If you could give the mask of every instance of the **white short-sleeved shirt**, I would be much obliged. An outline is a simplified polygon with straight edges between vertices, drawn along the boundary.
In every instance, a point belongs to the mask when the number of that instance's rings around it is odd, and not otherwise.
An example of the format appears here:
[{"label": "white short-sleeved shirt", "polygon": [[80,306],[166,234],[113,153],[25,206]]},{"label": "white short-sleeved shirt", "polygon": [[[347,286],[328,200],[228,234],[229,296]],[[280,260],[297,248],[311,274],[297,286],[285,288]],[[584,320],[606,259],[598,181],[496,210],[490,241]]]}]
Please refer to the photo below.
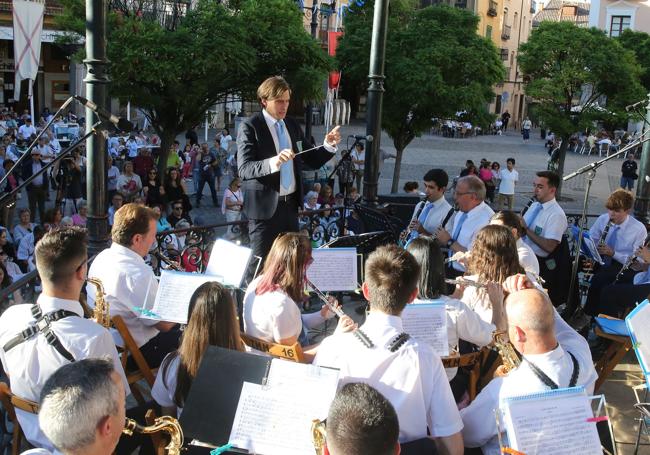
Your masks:
[{"label": "white short-sleeved shirt", "polygon": [[[51,327],[63,347],[77,360],[110,356],[113,361],[116,370],[123,380],[125,391],[129,389],[110,331],[90,320],[83,317],[83,310],[79,302],[51,297],[41,294],[38,299],[38,303],[44,315],[61,309],[75,313],[80,317],[70,316],[51,323]],[[0,349],[0,358],[3,367],[11,379],[11,388],[13,393],[22,398],[38,402],[41,390],[47,379],[60,367],[69,363],[54,347],[47,343],[44,335],[39,334],[17,345],[6,352]],[[3,348],[12,339],[35,321],[31,312],[32,304],[22,304],[9,307],[0,317],[0,348]],[[54,451],[54,447],[40,430],[37,415],[16,409],[18,419],[27,439],[32,445]]]},{"label": "white short-sleeved shirt", "polygon": [[[517,369],[512,371],[506,376],[493,379],[467,408],[460,411],[464,423],[463,438],[466,447],[481,447],[485,455],[495,455],[500,454],[494,410],[498,408],[500,400],[504,398],[549,390],[534,374],[527,361],[523,361]],[[577,385],[584,385],[588,394],[592,394],[597,377],[589,347],[585,339],[563,321],[555,311],[555,328],[558,347],[548,353],[524,356],[538,367],[552,380],[561,387],[567,387],[573,372],[573,361],[567,352],[571,352],[575,357],[579,366]]]},{"label": "white short-sleeved shirt", "polygon": [[[568,225],[565,213],[555,199],[555,198],[542,204],[542,209],[537,215],[532,225],[527,226],[538,235],[547,239],[552,239],[557,241],[561,241],[563,236],[567,229]],[[532,249],[537,256],[545,258],[550,254],[544,250],[526,236],[524,240]],[[533,214],[540,202],[534,202],[525,215]],[[527,223],[529,223],[528,218],[525,218]]]},{"label": "white short-sleeved shirt", "polygon": [[518,181],[519,176],[517,170],[513,169],[514,170],[510,171],[506,168],[500,169],[499,176],[500,181],[499,188],[499,193],[506,195],[514,195],[515,191],[515,185]]},{"label": "white short-sleeved shirt", "polygon": [[155,402],[162,407],[177,407],[177,417],[180,417],[183,408],[177,406],[174,400],[174,396],[177,384],[178,370],[180,363],[180,355],[174,352],[167,355],[163,361],[159,369],[153,386],[151,390],[151,395]]},{"label": "white short-sleeved shirt", "polygon": [[256,295],[255,291],[262,277],[260,276],[253,281],[248,287],[244,297],[243,307],[244,323],[244,332],[248,335],[270,342],[278,342],[283,339],[299,336],[302,330],[301,312],[296,303],[281,290],[267,292],[261,295]]},{"label": "white short-sleeved shirt", "polygon": [[396,410],[400,424],[399,441],[403,443],[427,437],[427,426],[431,437],[444,437],[453,435],[461,430],[462,424],[441,360],[430,347],[410,339],[394,352],[390,352],[386,347],[395,336],[403,332],[401,317],[374,312],[370,312],[362,329],[374,344],[375,348],[368,348],[359,342],[352,333],[335,334],[325,339],[319,347],[314,361],[316,365],[340,368],[341,383],[352,382],[362,380],[375,388],[389,400]]},{"label": "white short-sleeved shirt", "polygon": [[539,262],[534,252],[531,247],[520,238],[516,242],[518,255],[520,264],[526,271],[531,271],[538,275],[540,270],[539,269]]},{"label": "white short-sleeved shirt", "polygon": [[[447,216],[452,207],[443,196],[434,202],[422,201],[416,205],[411,220],[417,220],[416,215],[421,214],[420,208],[425,204],[431,204],[434,206],[429,211],[423,226],[426,231],[433,234],[436,229],[441,226],[442,223]],[[451,217],[447,222],[447,227],[451,226]]]},{"label": "white short-sleeved shirt", "polygon": [[[495,212],[484,202],[481,203],[469,211],[456,239],[458,243],[469,250],[470,249],[476,235],[480,229],[489,224],[491,218]],[[460,221],[462,214],[461,212],[457,212],[454,217],[453,229],[447,231],[451,236],[455,233],[457,225]],[[465,271],[464,265],[457,261],[453,261],[453,268],[459,271]]]},{"label": "white short-sleeved shirt", "polygon": [[[101,279],[106,294],[105,299],[109,306],[111,317],[118,315],[122,317],[139,348],[160,332],[154,326],[158,321],[138,317],[142,314],[136,309],[144,307],[152,308],[158,288],[158,283],[150,266],[135,252],[128,248],[113,242],[110,247],[99,253],[93,262],[88,272],[88,276]],[[94,285],[86,284],[88,305],[94,309],[96,290]],[[118,334],[114,332],[115,341],[118,345],[122,345],[122,341]]]},{"label": "white short-sleeved shirt", "polygon": [[[615,252],[613,259],[622,264],[624,264],[630,256],[634,254],[638,248],[642,246],[648,233],[644,225],[633,217],[628,215],[621,225],[611,225],[607,233],[606,242],[614,235],[614,230],[617,229],[614,247]],[[610,219],[608,214],[606,213],[599,216],[588,233],[595,244],[599,243],[603,233]]]}]

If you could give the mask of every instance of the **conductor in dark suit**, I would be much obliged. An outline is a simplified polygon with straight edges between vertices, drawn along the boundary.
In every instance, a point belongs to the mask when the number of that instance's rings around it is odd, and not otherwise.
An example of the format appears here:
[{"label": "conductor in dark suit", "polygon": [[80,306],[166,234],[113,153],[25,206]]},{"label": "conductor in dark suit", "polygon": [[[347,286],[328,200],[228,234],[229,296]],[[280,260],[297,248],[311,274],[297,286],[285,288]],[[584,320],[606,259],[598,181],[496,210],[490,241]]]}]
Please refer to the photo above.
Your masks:
[{"label": "conductor in dark suit", "polygon": [[311,151],[297,155],[300,151],[313,148],[311,141],[305,138],[303,131],[296,121],[286,117],[291,93],[290,87],[282,77],[276,76],[267,79],[258,87],[257,95],[263,107],[263,111],[254,115],[240,125],[237,137],[237,158],[239,175],[242,180],[244,202],[243,211],[251,222],[250,229],[250,245],[254,254],[264,259],[277,235],[282,232],[294,232],[298,230],[298,211],[303,199],[302,176],[303,169],[317,169],[331,159],[340,140],[339,127],[335,127],[326,137],[323,145]]}]

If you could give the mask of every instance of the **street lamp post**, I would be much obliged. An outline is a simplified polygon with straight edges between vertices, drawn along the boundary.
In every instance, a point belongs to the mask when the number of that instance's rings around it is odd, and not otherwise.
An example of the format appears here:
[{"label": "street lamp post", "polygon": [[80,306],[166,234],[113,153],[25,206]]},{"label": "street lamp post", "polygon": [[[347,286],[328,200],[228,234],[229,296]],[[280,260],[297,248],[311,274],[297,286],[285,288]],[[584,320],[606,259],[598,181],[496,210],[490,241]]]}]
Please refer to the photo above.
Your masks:
[{"label": "street lamp post", "polygon": [[[650,175],[650,140],[643,143],[639,170],[638,174],[639,176],[634,211],[635,218],[647,225],[650,224],[650,183],[647,179],[647,176]],[[650,92],[648,95],[648,104],[646,107],[646,114],[643,131],[647,134],[650,127]],[[641,137],[647,137],[643,135]]]},{"label": "street lamp post", "polygon": [[363,202],[367,205],[377,205],[378,183],[379,155],[381,129],[382,107],[384,88],[384,75],[385,53],[387,36],[389,0],[376,0],[374,7],[373,27],[370,56],[369,75],[369,83],[367,103],[367,123],[366,136],[367,134],[363,190]]},{"label": "street lamp post", "polygon": [[[87,184],[88,216],[87,226],[89,234],[89,254],[93,255],[107,247],[109,234],[107,210],[106,165],[106,141],[102,134],[98,133],[91,136],[87,141]],[[84,79],[87,98],[101,108],[106,108],[106,88],[110,80],[107,74],[108,61],[106,57],[106,27],[107,5],[106,0],[86,0],[86,58],[84,62],[88,73]],[[93,123],[94,112],[86,107],[86,132],[90,130]]]}]

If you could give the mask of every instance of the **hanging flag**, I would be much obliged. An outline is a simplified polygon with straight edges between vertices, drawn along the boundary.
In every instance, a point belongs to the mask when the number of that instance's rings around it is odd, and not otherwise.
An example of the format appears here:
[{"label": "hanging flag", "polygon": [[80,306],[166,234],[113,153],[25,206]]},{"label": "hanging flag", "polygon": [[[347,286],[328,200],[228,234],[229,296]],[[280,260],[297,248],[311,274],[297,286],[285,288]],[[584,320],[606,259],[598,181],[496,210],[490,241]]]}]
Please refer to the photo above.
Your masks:
[{"label": "hanging flag", "polygon": [[[330,31],[328,34],[328,54],[331,56],[335,56],[339,38],[343,35],[343,32],[339,32]],[[339,85],[340,79],[340,72],[330,72],[329,77],[328,85],[330,89],[337,89]]]},{"label": "hanging flag", "polygon": [[20,0],[13,0],[13,31],[15,74],[14,100],[19,100],[21,83],[22,79],[29,79],[29,96],[32,97],[32,85],[37,76],[40,58],[41,44],[41,34],[43,26],[44,6],[44,2]]}]

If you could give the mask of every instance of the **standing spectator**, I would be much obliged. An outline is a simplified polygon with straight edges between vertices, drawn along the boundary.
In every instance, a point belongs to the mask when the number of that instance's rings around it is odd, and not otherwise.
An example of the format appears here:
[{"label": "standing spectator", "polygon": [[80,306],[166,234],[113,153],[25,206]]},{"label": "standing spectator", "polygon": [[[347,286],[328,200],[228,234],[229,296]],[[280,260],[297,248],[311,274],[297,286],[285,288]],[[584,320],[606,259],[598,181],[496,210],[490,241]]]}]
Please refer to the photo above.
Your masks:
[{"label": "standing spectator", "polygon": [[[4,263],[0,261],[0,291],[1,291],[7,288],[12,284],[14,280],[12,276],[8,273],[7,269]],[[22,296],[19,289],[6,296],[8,297],[3,301],[3,310],[8,306],[23,303]],[[1,252],[0,257],[2,257]]]},{"label": "standing spectator", "polygon": [[223,128],[220,135],[219,136],[219,142],[220,148],[227,154],[225,155],[229,154],[230,145],[232,141],[232,138],[229,132],[228,128]]},{"label": "standing spectator", "polygon": [[31,222],[31,212],[28,208],[24,208],[19,211],[19,224],[15,226],[13,230],[13,235],[14,243],[17,247],[19,245],[22,238],[27,235],[32,233],[34,228],[35,224]]},{"label": "standing spectator", "polygon": [[507,158],[507,168],[500,171],[499,176],[500,181],[499,188],[499,195],[497,203],[499,209],[501,209],[507,205],[507,209],[512,211],[514,206],[514,202],[515,186],[518,181],[518,172],[514,169],[515,165],[515,158]]},{"label": "standing spectator", "polygon": [[113,196],[117,191],[117,181],[119,177],[120,173],[118,167],[113,164],[114,162],[113,157],[109,156],[107,158],[107,184],[108,200],[112,201]]},{"label": "standing spectator", "polygon": [[354,165],[352,161],[351,152],[344,150],[341,155],[341,159],[338,164],[337,174],[339,179],[339,192],[343,194],[348,194],[350,190],[354,183]]},{"label": "standing spectator", "polygon": [[[82,188],[82,170],[77,161],[72,157],[62,160],[60,171],[57,177],[57,183],[59,187],[58,195],[63,196],[63,200],[62,204],[65,217],[78,212],[78,204],[81,200],[83,195]],[[57,203],[59,199],[57,196]]]},{"label": "standing spectator", "polygon": [[192,209],[185,185],[180,175],[180,172],[175,168],[171,168],[167,170],[164,182],[164,191],[167,202],[171,204],[175,203],[180,200],[183,206],[183,213],[188,213]]},{"label": "standing spectator", "polygon": [[149,148],[144,147],[139,149],[138,154],[132,161],[133,165],[134,172],[140,177],[141,181],[145,181],[147,177],[148,171],[154,168],[155,164],[153,159]]},{"label": "standing spectator", "polygon": [[620,180],[620,184],[621,188],[630,190],[631,191],[634,187],[634,180],[638,179],[637,168],[637,164],[634,157],[634,154],[631,152],[627,154],[626,159],[622,164],[621,169],[622,175]]},{"label": "standing spectator", "polygon": [[357,142],[355,148],[351,154],[352,162],[354,165],[354,175],[356,183],[356,186],[361,192],[362,188],[362,183],[365,166],[365,151],[364,146],[361,142]]},{"label": "standing spectator", "polygon": [[496,162],[492,162],[491,166],[491,170],[494,180],[496,187],[496,191],[498,195],[500,184],[500,163]]},{"label": "standing spectator", "polygon": [[[21,196],[19,192],[6,202],[0,211],[0,225],[5,226],[7,229],[12,230],[16,200]],[[0,190],[0,194],[5,195],[3,194],[11,193],[18,185],[18,180],[15,174],[10,174],[7,178],[4,189]],[[12,159],[5,159],[2,164],[5,175],[15,163]]]},{"label": "standing spectator", "polygon": [[138,143],[134,134],[131,134],[126,142],[125,147],[126,147],[128,159],[132,160],[133,159],[137,157],[138,153]]},{"label": "standing spectator", "polygon": [[[225,189],[221,208],[222,214],[224,214],[226,218],[226,222],[233,222],[241,220],[242,209],[244,204],[243,197],[241,190],[241,180],[235,176],[231,181],[228,187]],[[238,237],[238,233],[241,231],[241,226],[230,225],[224,237],[227,240],[232,240]]]},{"label": "standing spectator", "polygon": [[16,258],[17,259],[17,263],[23,272],[26,273],[35,269],[34,254],[35,244],[41,239],[45,233],[45,230],[42,226],[38,225],[34,227],[33,232],[28,234],[22,238],[18,246]]},{"label": "standing spectator", "polygon": [[[27,192],[29,204],[30,212],[35,213],[38,206],[39,221],[43,222],[45,211],[45,203],[48,192],[48,185],[46,173],[41,171],[27,187]],[[22,179],[26,180],[39,172],[45,166],[41,160],[41,155],[37,148],[32,149],[30,158],[25,160],[22,167]]]},{"label": "standing spectator", "polygon": [[459,175],[460,177],[464,177],[468,175],[475,175],[477,174],[476,170],[476,166],[472,160],[466,160],[465,168],[461,170],[461,171]]},{"label": "standing spectator", "polygon": [[214,146],[210,149],[210,153],[214,155],[217,159],[216,166],[214,166],[214,172],[216,179],[216,190],[219,191],[221,184],[221,180],[223,173],[223,167],[226,158],[225,153],[221,148],[219,138],[215,138]]},{"label": "standing spectator", "polygon": [[199,179],[199,183],[196,195],[196,206],[199,207],[204,187],[206,183],[208,184],[211,194],[214,206],[218,207],[217,193],[215,189],[215,168],[219,165],[215,155],[209,151],[206,144],[202,144],[200,155],[198,159],[200,167]]},{"label": "standing spectator", "polygon": [[133,163],[129,161],[124,163],[123,172],[119,177],[117,181],[117,186],[118,190],[124,197],[127,201],[131,201],[135,196],[139,195],[142,189],[142,183],[139,175],[134,173]]},{"label": "standing spectator", "polygon": [[506,132],[508,127],[509,121],[511,117],[507,109],[502,115],[501,118],[503,126],[503,131]]},{"label": "standing spectator", "polygon": [[143,186],[143,190],[146,205],[151,206],[164,205],[165,201],[165,190],[158,175],[156,167],[149,170]]},{"label": "standing spectator", "polygon": [[404,184],[404,185],[403,189],[405,193],[419,195],[419,185],[417,181],[409,181]]},{"label": "standing spectator", "polygon": [[173,145],[171,149],[170,147],[169,153],[167,159],[166,167],[168,168],[172,167],[176,168],[180,171],[181,170],[183,165],[183,161],[178,152],[174,146]]},{"label": "standing spectator", "polygon": [[74,226],[86,227],[87,219],[87,204],[85,200],[81,200],[78,205],[78,212],[72,215],[72,221]]},{"label": "standing spectator", "polygon": [[486,188],[486,198],[490,203],[494,203],[494,197],[496,185],[494,179],[490,166],[490,161],[485,161],[481,163],[481,167],[479,171],[479,177],[483,182]]},{"label": "standing spectator", "polygon": [[36,130],[32,123],[31,117],[25,117],[25,123],[18,128],[18,132],[17,139],[23,142],[27,142],[30,140],[31,136],[36,134]]},{"label": "standing spectator", "polygon": [[524,142],[528,142],[530,138],[530,131],[532,127],[532,123],[528,117],[526,117],[522,124],[522,133]]},{"label": "standing spectator", "polygon": [[196,127],[194,127],[189,129],[186,133],[185,137],[188,142],[189,140],[190,145],[193,145],[198,144],[198,136],[195,130]]}]

